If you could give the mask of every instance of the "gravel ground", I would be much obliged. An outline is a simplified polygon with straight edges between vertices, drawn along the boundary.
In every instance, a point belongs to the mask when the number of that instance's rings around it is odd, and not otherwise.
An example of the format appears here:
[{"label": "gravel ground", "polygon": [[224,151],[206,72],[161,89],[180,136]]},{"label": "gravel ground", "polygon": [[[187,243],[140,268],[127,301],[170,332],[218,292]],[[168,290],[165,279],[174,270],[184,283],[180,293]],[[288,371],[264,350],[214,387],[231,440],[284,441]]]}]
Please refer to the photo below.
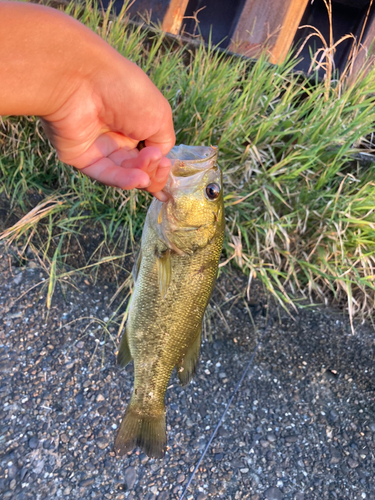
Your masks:
[{"label": "gravel ground", "polygon": [[[188,387],[181,389],[174,374],[167,392],[168,449],[164,460],[150,459],[138,450],[119,460],[112,451],[113,441],[132,388],[132,365],[121,371],[115,363],[117,329],[110,324],[107,332],[102,326],[116,309],[116,303],[107,306],[117,286],[105,277],[94,285],[86,278],[77,279],[75,288],[58,286],[48,315],[45,306],[46,290],[40,285],[30,289],[47,277],[32,259],[22,268],[0,247],[0,493],[1,499],[121,499],[170,500],[179,498],[264,329],[266,316],[272,320],[254,359],[253,368],[242,384],[185,497],[190,500],[219,499],[281,500],[334,499],[375,499],[375,425],[374,330],[367,325],[357,325],[356,334],[352,336],[348,320],[338,312],[327,308],[304,309],[293,321],[285,312],[269,306],[260,288],[255,285],[251,304],[246,303],[237,294],[245,285],[241,276],[220,277],[211,309],[212,341],[204,340],[197,376]],[[250,321],[249,310],[255,318],[255,325]]]}]

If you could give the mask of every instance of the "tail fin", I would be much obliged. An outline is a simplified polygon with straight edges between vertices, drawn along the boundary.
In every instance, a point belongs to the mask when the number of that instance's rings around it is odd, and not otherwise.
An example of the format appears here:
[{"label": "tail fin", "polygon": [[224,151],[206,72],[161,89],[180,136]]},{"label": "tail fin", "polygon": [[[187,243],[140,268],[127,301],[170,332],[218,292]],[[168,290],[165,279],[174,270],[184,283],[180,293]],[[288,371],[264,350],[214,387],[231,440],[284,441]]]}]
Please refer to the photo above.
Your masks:
[{"label": "tail fin", "polygon": [[118,434],[115,441],[114,448],[115,453],[121,456],[130,451],[137,446],[141,448],[144,453],[151,457],[162,458],[164,455],[166,443],[166,427],[165,412],[157,416],[144,416],[136,412],[130,405],[125,412]]}]

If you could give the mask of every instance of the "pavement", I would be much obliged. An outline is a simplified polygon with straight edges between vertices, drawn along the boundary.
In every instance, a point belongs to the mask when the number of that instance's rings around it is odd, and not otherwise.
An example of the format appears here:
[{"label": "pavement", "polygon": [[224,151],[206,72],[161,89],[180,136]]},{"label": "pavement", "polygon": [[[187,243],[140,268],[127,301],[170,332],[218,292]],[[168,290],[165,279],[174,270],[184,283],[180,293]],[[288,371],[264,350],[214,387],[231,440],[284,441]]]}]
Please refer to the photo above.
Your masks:
[{"label": "pavement", "polygon": [[64,283],[57,285],[50,311],[46,309],[47,276],[36,260],[18,261],[1,245],[0,251],[0,499],[116,499],[168,500],[179,499],[251,356],[257,347],[253,362],[184,497],[189,500],[219,499],[238,500],[375,499],[375,334],[372,325],[356,323],[354,335],[347,317],[338,310],[319,306],[302,308],[294,318],[268,301],[260,285],[255,282],[249,302],[242,296],[247,282],[239,273],[221,274],[209,311],[197,375],[189,386],[181,388],[174,373],[166,394],[168,434],[168,448],[164,459],[150,459],[137,449],[120,459],[111,451],[118,426],[132,390],[133,366],[121,370],[115,363],[118,326],[109,320],[120,304],[120,297],[108,305],[117,288],[116,281],[99,275],[96,283],[84,276],[75,278],[74,287]]}]

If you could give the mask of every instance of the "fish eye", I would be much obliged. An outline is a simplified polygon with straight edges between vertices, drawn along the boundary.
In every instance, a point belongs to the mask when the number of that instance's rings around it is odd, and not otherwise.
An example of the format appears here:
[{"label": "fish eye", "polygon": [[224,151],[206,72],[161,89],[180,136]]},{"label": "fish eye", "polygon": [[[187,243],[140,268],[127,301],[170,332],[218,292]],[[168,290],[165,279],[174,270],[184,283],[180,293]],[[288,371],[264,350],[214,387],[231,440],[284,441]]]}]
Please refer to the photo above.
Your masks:
[{"label": "fish eye", "polygon": [[220,193],[220,187],[218,184],[214,183],[211,183],[206,186],[205,191],[206,196],[209,200],[213,200],[217,199]]}]

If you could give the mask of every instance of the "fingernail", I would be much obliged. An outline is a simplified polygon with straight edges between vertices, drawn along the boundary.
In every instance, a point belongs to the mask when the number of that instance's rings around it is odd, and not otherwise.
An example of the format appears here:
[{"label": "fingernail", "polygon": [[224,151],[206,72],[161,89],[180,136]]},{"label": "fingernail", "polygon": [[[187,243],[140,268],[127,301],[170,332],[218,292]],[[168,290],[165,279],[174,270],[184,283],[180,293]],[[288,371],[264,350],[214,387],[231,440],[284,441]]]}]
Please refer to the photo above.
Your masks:
[{"label": "fingernail", "polygon": [[147,181],[146,183],[142,183],[137,186],[137,189],[147,189],[151,184],[151,180]]},{"label": "fingernail", "polygon": [[169,173],[169,166],[167,167],[159,167],[155,176],[155,180],[160,181],[164,180],[168,175]]}]

